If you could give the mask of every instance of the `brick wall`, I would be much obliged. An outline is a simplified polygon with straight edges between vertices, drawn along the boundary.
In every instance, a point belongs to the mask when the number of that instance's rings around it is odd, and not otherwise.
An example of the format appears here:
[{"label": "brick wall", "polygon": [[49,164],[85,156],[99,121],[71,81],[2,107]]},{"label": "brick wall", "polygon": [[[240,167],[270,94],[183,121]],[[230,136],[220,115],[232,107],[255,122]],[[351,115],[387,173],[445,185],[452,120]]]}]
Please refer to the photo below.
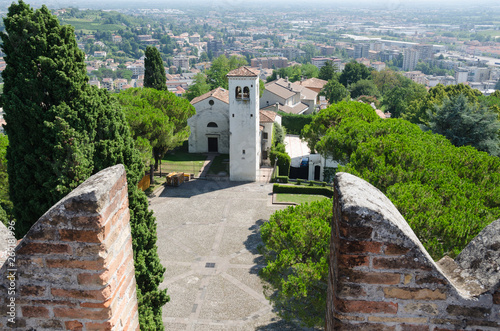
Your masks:
[{"label": "brick wall", "polygon": [[[1,270],[0,297],[2,301],[0,311],[0,329],[12,328],[22,330],[32,329],[41,330],[118,330],[139,329],[131,233],[130,229],[126,175],[123,165],[118,165],[102,171],[91,177],[55,205],[38,220],[15,249],[15,264],[5,263]],[[8,294],[10,282],[7,278],[10,269],[16,269],[15,295]],[[14,314],[6,304],[15,301],[15,324],[8,320]]]},{"label": "brick wall", "polygon": [[491,224],[454,260],[447,257],[436,263],[431,258],[404,219],[391,202],[377,189],[363,180],[347,173],[338,173],[335,180],[336,190],[334,199],[326,321],[326,330],[500,330],[500,294],[499,290],[500,276],[500,220]]}]

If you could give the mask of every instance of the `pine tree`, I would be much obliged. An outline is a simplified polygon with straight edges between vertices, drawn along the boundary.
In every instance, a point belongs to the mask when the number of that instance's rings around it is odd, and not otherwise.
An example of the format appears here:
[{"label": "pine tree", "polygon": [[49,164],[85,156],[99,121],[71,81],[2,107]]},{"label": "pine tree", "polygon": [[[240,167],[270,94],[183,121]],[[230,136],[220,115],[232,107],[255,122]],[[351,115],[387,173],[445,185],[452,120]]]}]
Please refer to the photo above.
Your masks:
[{"label": "pine tree", "polygon": [[145,53],[145,68],[144,83],[144,87],[148,87],[153,88],[159,90],[166,90],[166,78],[164,66],[161,57],[160,53],[157,48],[151,46],[147,46]]},{"label": "pine tree", "polygon": [[494,156],[500,156],[500,140],[498,134],[500,127],[500,123],[498,120],[498,115],[486,107],[475,103],[470,103],[464,94],[444,98],[442,106],[435,106],[436,110],[435,114],[429,113],[429,128],[435,133],[443,134],[454,145],[458,147],[463,146],[472,146],[481,151],[485,151]]},{"label": "pine tree", "polygon": [[2,74],[4,81],[4,92],[2,98],[7,124],[5,128],[9,138],[7,153],[10,195],[14,205],[13,212],[16,219],[16,235],[21,238],[39,217],[54,204],[91,175],[109,166],[122,162],[126,166],[129,191],[130,220],[132,233],[141,329],[148,330],[163,329],[161,314],[162,306],[169,300],[165,290],[159,290],[165,269],[161,266],[157,252],[155,219],[148,207],[147,197],[136,186],[143,173],[143,165],[136,149],[123,112],[107,92],[88,85],[83,54],[77,47],[73,28],[69,26],[60,26],[57,19],[45,6],[35,11],[28,5],[22,1],[11,5],[4,21],[6,33],[1,34],[7,67]]}]

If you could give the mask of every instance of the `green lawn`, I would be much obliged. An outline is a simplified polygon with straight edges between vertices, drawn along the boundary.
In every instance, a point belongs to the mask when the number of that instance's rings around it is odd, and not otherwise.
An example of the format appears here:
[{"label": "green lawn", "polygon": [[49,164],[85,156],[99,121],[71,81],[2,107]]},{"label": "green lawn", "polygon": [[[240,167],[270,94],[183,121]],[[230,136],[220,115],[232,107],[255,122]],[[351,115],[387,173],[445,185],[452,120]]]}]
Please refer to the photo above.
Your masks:
[{"label": "green lawn", "polygon": [[227,154],[221,154],[217,156],[216,156],[211,165],[209,169],[208,174],[215,175],[222,175],[224,172],[224,175],[229,175],[229,155]]},{"label": "green lawn", "polygon": [[206,155],[200,154],[189,153],[182,151],[174,151],[176,152],[169,153],[164,156],[161,165],[162,173],[179,172],[191,173],[195,175],[198,175],[206,159]]},{"label": "green lawn", "polygon": [[287,202],[301,204],[301,203],[317,201],[324,199],[328,199],[327,197],[320,195],[297,194],[280,193],[276,193],[276,202]]}]

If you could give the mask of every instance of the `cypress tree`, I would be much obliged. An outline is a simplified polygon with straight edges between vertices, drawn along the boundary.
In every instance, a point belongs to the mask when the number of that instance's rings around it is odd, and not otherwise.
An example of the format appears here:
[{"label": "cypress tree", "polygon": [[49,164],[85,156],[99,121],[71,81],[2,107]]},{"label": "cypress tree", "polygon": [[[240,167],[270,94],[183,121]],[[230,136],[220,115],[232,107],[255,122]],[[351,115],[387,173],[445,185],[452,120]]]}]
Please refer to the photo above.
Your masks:
[{"label": "cypress tree", "polygon": [[106,91],[88,86],[83,53],[78,49],[72,26],[59,26],[58,20],[45,6],[35,11],[22,1],[11,5],[4,20],[6,32],[1,34],[7,67],[2,74],[4,81],[4,92],[2,98],[7,124],[5,128],[9,138],[7,153],[10,195],[14,206],[13,211],[16,221],[16,235],[21,238],[44,212],[92,174],[118,163],[123,163],[127,171],[132,233],[141,329],[148,330],[163,329],[161,314],[162,307],[169,299],[165,290],[158,290],[165,270],[159,260],[156,243],[156,225],[154,216],[148,209],[147,197],[136,186],[143,173],[143,165],[136,149],[122,109]]},{"label": "cypress tree", "polygon": [[161,57],[160,53],[157,48],[151,46],[147,46],[145,53],[145,64],[144,87],[153,88],[159,90],[166,90],[166,78],[164,66]]}]

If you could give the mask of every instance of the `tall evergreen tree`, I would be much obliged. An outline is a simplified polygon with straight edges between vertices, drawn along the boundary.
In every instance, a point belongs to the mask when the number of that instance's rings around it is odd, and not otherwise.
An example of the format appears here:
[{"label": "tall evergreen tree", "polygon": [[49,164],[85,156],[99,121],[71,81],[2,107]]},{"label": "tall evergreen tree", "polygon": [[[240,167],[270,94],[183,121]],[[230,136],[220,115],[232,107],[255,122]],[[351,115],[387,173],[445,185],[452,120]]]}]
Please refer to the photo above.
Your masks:
[{"label": "tall evergreen tree", "polygon": [[324,66],[320,69],[318,74],[318,78],[321,79],[328,81],[332,79],[337,78],[337,68],[336,64],[333,64],[332,61],[326,61]]},{"label": "tall evergreen tree", "polygon": [[147,46],[145,53],[145,64],[144,87],[153,88],[159,90],[166,90],[166,76],[164,66],[161,57],[160,53],[157,48],[151,46]]},{"label": "tall evergreen tree", "polygon": [[429,128],[435,133],[441,134],[448,138],[452,144],[458,147],[463,146],[472,146],[481,151],[485,151],[494,156],[500,156],[500,140],[498,135],[500,128],[500,123],[498,120],[498,115],[486,107],[478,104],[473,104],[469,103],[467,97],[463,94],[444,98],[442,106],[435,106],[436,110],[435,114],[429,113]]},{"label": "tall evergreen tree", "polygon": [[69,26],[60,26],[57,19],[45,6],[35,11],[22,1],[11,5],[4,20],[6,32],[1,35],[7,66],[2,74],[4,81],[4,92],[2,98],[7,124],[5,128],[9,138],[7,153],[10,195],[14,205],[13,210],[16,221],[16,235],[21,238],[39,217],[54,204],[91,175],[109,166],[119,163],[125,164],[129,189],[129,201],[141,329],[146,330],[163,329],[161,314],[162,306],[169,300],[165,290],[158,290],[165,269],[161,266],[157,252],[155,219],[148,207],[147,197],[136,186],[144,170],[124,116],[123,112],[107,92],[88,85],[83,54],[77,47],[73,28]]}]

